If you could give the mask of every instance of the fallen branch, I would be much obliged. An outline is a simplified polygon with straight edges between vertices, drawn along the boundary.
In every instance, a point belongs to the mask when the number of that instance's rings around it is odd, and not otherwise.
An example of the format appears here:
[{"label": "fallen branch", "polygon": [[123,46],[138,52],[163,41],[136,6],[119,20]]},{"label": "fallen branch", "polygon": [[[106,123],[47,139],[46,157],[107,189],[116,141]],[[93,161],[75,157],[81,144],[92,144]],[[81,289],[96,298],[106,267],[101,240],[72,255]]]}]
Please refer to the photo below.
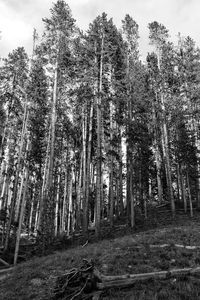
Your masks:
[{"label": "fallen branch", "polygon": [[169,206],[171,204],[168,202],[161,204],[157,206],[156,205],[156,209],[158,209],[162,207]]},{"label": "fallen branch", "polygon": [[4,266],[9,267],[10,267],[10,264],[9,264],[1,258],[0,257],[0,261]]},{"label": "fallen branch", "polygon": [[83,248],[88,244],[88,240],[82,245],[82,249]]},{"label": "fallen branch", "polygon": [[137,282],[142,282],[154,279],[167,279],[177,277],[182,277],[190,275],[194,275],[198,273],[200,273],[200,266],[195,268],[174,269],[167,271],[154,272],[148,273],[136,274],[132,274],[113,276],[103,276],[103,281],[101,282],[97,282],[97,289],[102,290],[116,287],[121,288],[130,286]]},{"label": "fallen branch", "polygon": [[13,270],[15,268],[12,267],[10,268],[8,268],[0,270],[0,275],[6,273],[7,273]]}]

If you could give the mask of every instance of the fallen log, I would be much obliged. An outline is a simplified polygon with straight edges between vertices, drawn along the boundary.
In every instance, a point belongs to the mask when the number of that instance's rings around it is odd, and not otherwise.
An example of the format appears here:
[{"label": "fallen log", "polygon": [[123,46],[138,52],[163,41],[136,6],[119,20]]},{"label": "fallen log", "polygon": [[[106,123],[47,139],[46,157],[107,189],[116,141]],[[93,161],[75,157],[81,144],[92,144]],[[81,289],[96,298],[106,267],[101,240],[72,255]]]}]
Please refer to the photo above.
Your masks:
[{"label": "fallen log", "polygon": [[166,203],[161,204],[155,207],[157,209],[167,206],[171,205],[170,204],[170,202],[166,202]]},{"label": "fallen log", "polygon": [[[200,249],[200,246],[182,245],[183,244],[165,244],[155,245],[157,244],[153,245],[154,244],[150,245],[147,244],[147,246],[151,249],[162,248],[175,247],[189,250],[193,250]],[[141,249],[145,247],[146,245],[142,246],[137,246],[133,247],[136,249]]]},{"label": "fallen log", "polygon": [[104,275],[95,268],[93,262],[85,261],[83,266],[77,269],[73,269],[69,271],[65,274],[58,277],[56,283],[53,294],[51,299],[54,300],[62,299],[69,300],[75,299],[78,297],[83,297],[79,299],[88,299],[99,300],[101,293],[108,289],[113,288],[124,288],[129,287],[133,285],[138,282],[145,282],[151,280],[163,280],[177,277],[179,278],[187,276],[194,276],[200,273],[200,266],[195,268],[171,269],[173,270],[146,273],[136,274],[129,274],[113,276],[109,275]]},{"label": "fallen log", "polygon": [[168,271],[163,271],[147,273],[135,274],[131,274],[112,276],[107,276],[103,275],[102,278],[102,282],[97,282],[97,287],[100,291],[101,290],[118,287],[118,288],[122,288],[130,286],[137,282],[142,282],[150,280],[154,280],[158,279],[160,280],[172,278],[177,277],[182,277],[190,275],[194,275],[198,273],[200,273],[200,267],[196,267],[197,268],[195,268],[173,269]]}]

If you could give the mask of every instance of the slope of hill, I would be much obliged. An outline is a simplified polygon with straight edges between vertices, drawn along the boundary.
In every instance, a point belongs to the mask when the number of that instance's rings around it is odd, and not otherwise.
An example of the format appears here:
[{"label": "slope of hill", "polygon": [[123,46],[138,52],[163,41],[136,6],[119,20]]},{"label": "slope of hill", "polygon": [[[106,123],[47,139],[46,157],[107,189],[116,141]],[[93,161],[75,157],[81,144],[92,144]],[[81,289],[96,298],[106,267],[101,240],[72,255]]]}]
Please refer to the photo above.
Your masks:
[{"label": "slope of hill", "polygon": [[[124,236],[101,241],[91,244],[57,252],[51,255],[39,258],[37,257],[27,262],[20,264],[10,272],[8,277],[1,278],[0,299],[5,300],[27,300],[34,299],[38,300],[51,299],[57,276],[62,275],[72,268],[78,268],[82,263],[83,259],[91,260],[92,259],[96,268],[105,275],[134,274],[152,272],[182,268],[195,267],[200,266],[200,219],[198,215],[193,220],[184,216],[179,218],[179,222],[165,226],[141,232],[134,232]],[[101,299],[200,299],[200,290],[199,279],[196,274],[195,276],[180,278],[173,278],[165,280],[151,280],[144,283],[135,283],[134,286],[127,289],[111,289],[105,292],[101,295]]]}]

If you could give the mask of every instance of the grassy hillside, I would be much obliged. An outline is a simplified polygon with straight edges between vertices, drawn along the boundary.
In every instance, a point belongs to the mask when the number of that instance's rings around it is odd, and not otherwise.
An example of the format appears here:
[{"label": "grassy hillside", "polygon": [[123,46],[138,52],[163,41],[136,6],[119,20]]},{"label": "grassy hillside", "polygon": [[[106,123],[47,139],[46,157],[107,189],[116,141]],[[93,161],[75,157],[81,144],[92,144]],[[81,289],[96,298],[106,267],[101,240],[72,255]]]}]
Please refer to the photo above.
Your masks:
[{"label": "grassy hillside", "polygon": [[[183,220],[176,224],[131,234],[121,237],[101,241],[97,243],[88,244],[84,247],[78,247],[60,252],[56,252],[49,256],[38,258],[34,258],[30,261],[18,265],[13,271],[11,276],[0,281],[0,299],[5,300],[11,300],[50,299],[54,286],[56,277],[66,272],[74,267],[79,267],[84,259],[92,259],[99,270],[105,275],[112,274],[140,273],[179,268],[200,266],[200,249],[188,249],[176,247],[176,244],[200,246],[200,223],[198,219],[193,220],[183,217]],[[118,291],[114,290],[110,290],[102,296],[102,299],[188,299],[200,299],[200,277],[190,277],[181,279],[171,279],[163,281],[158,281],[152,280],[146,283],[140,284],[136,284],[131,288]],[[150,247],[150,245],[160,245],[168,243],[170,245],[162,248]]]}]

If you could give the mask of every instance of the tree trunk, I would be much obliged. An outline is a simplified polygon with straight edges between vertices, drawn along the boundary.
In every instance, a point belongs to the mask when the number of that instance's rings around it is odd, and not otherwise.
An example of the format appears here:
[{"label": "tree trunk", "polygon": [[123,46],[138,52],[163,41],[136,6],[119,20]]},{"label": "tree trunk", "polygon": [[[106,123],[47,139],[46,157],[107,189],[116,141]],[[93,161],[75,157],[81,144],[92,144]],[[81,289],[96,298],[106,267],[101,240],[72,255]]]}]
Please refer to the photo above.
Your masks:
[{"label": "tree trunk", "polygon": [[163,197],[163,190],[161,176],[161,155],[159,147],[159,140],[158,127],[156,115],[155,104],[153,101],[152,111],[153,109],[153,119],[154,123],[155,139],[155,157],[156,167],[157,175],[156,173],[157,179],[158,197],[159,203],[162,203]]},{"label": "tree trunk", "polygon": [[59,235],[58,234],[58,224],[59,208],[60,207],[59,204],[60,189],[61,173],[60,166],[58,169],[58,174],[57,189],[56,197],[55,210],[55,236]]},{"label": "tree trunk", "polygon": [[101,190],[102,186],[102,135],[102,118],[101,109],[102,103],[101,105],[102,97],[102,83],[103,63],[103,59],[104,39],[104,33],[103,33],[101,45],[100,64],[99,72],[98,93],[96,105],[97,115],[97,177],[96,198],[96,205],[95,226],[95,232],[97,237],[99,237],[100,231],[101,210],[102,192]]},{"label": "tree trunk", "polygon": [[[55,136],[56,114],[57,93],[58,77],[58,58],[57,56],[55,67],[54,81],[53,90],[53,99],[52,103],[51,122],[50,146],[49,161],[49,165],[46,172],[47,173],[46,178],[46,185],[42,195],[40,213],[40,218],[39,222],[40,230],[41,231],[45,233],[46,237],[45,241],[46,241],[50,242],[52,239],[54,235],[55,230],[54,221],[54,200],[53,202],[54,196],[53,178],[54,166],[54,158]],[[44,179],[45,181],[45,176]]]},{"label": "tree trunk", "polygon": [[82,116],[82,135],[83,149],[82,153],[83,153],[82,157],[83,165],[83,171],[82,182],[83,186],[82,190],[83,200],[83,227],[84,233],[87,237],[88,223],[88,205],[86,195],[86,181],[87,173],[86,169],[87,165],[86,146],[87,130],[87,120],[86,109],[84,106]]},{"label": "tree trunk", "polygon": [[[173,191],[172,185],[171,166],[170,158],[169,153],[169,142],[167,126],[166,115],[165,99],[164,97],[163,88],[161,87],[160,97],[161,105],[161,109],[162,129],[162,136],[163,148],[163,152],[165,163],[166,172],[166,176],[168,188],[168,192],[170,200],[171,206],[172,215],[174,218],[175,214],[175,205]],[[159,71],[161,70],[160,65],[160,54],[158,51],[158,67]]]},{"label": "tree trunk", "polygon": [[130,216],[131,220],[131,228],[134,228],[135,224],[135,212],[134,203],[135,205],[133,190],[133,171],[131,167],[130,178],[130,196],[131,212]]},{"label": "tree trunk", "polygon": [[69,195],[68,201],[69,205],[68,203],[68,216],[67,231],[67,235],[69,236],[72,231],[72,218],[73,208],[72,197],[72,193],[73,177],[71,172],[70,176],[69,187],[68,197]]},{"label": "tree trunk", "polygon": [[17,233],[17,237],[16,241],[14,257],[14,265],[16,265],[18,256],[19,247],[21,232],[22,223],[23,219],[25,206],[26,200],[26,194],[28,183],[28,179],[29,175],[28,166],[26,166],[25,175],[25,184],[23,196],[21,206],[21,208],[19,222]]},{"label": "tree trunk", "polygon": [[25,175],[26,177],[25,166],[24,168],[21,175],[21,180],[19,192],[17,196],[16,206],[15,213],[15,222],[19,221],[18,220],[19,214],[19,212],[21,201],[21,197],[24,183]]},{"label": "tree trunk", "polygon": [[67,202],[66,204],[67,200],[67,194],[68,180],[68,176],[66,168],[65,171],[65,175],[64,190],[64,195],[63,199],[62,212],[61,225],[61,229],[60,233],[64,232],[66,228],[66,208]]},{"label": "tree trunk", "polygon": [[123,195],[123,161],[122,144],[122,134],[120,128],[119,129],[120,140],[119,143],[119,212],[120,216],[123,216],[124,212]]},{"label": "tree trunk", "polygon": [[181,192],[184,205],[184,210],[186,214],[187,211],[187,202],[185,190],[185,183],[183,171],[183,166],[181,162],[180,169],[180,176],[181,188]]},{"label": "tree trunk", "polygon": [[110,223],[111,227],[113,226],[113,222],[114,204],[114,199],[113,182],[113,176],[114,178],[113,169],[113,152],[112,154],[113,148],[112,144],[113,142],[113,110],[112,103],[110,100],[110,153],[110,180],[109,187],[110,193],[109,191],[110,208],[109,212],[110,214]]},{"label": "tree trunk", "polygon": [[27,96],[26,99],[24,112],[22,128],[19,151],[18,155],[17,164],[13,191],[12,199],[10,209],[9,217],[6,234],[4,249],[5,253],[7,250],[8,246],[12,220],[14,212],[14,208],[15,208],[17,192],[18,184],[18,180],[21,169],[21,163],[23,148],[25,140],[25,136],[27,132],[27,128],[28,116],[29,115],[27,103],[28,103]]},{"label": "tree trunk", "polygon": [[188,169],[186,175],[187,180],[188,194],[189,201],[190,211],[190,216],[193,217],[193,207],[192,203],[191,192],[190,183]]},{"label": "tree trunk", "polygon": [[85,227],[88,229],[89,211],[89,201],[90,189],[90,185],[91,179],[90,181],[91,176],[90,171],[91,158],[92,140],[93,115],[94,105],[93,107],[93,102],[91,102],[90,112],[89,129],[88,145],[87,152],[87,166],[86,171],[87,169],[86,180],[86,196],[85,209],[84,216],[85,214],[87,218],[86,219],[87,223]]}]

